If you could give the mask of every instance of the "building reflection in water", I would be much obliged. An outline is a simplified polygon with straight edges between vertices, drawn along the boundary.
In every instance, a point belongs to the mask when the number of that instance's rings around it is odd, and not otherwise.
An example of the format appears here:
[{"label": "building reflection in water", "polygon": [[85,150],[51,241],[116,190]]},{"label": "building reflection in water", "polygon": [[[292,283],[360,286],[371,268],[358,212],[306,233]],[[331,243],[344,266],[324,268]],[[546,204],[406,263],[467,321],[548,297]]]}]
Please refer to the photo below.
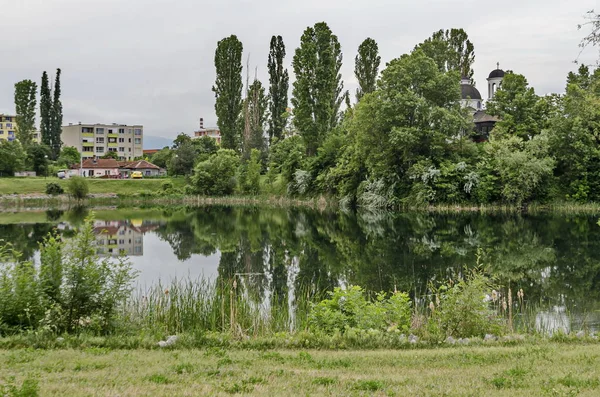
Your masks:
[{"label": "building reflection in water", "polygon": [[145,221],[126,220],[116,221],[97,221],[94,221],[94,232],[97,236],[97,247],[96,251],[99,256],[108,257],[112,256],[115,257],[120,255],[135,256],[143,256],[143,237],[145,233],[155,230],[160,226],[159,224]]}]

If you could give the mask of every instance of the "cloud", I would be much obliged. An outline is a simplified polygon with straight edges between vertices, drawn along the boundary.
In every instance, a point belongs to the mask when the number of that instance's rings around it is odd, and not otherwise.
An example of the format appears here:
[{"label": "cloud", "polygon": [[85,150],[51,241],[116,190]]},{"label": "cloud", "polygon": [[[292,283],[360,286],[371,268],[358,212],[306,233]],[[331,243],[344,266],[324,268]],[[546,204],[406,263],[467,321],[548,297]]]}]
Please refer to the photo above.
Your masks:
[{"label": "cloud", "polygon": [[[457,27],[465,27],[476,47],[475,79],[480,89],[486,86],[485,79],[498,61],[502,67],[524,74],[539,94],[563,91],[567,72],[576,68],[572,62],[579,53],[578,43],[585,33],[576,29],[587,10],[594,8],[596,0],[567,3],[562,0],[505,0],[502,4],[470,0],[438,0],[408,1],[377,0],[365,1],[349,0],[261,1],[237,0],[205,1],[183,0],[20,0],[3,5],[3,15],[11,15],[0,24],[0,37],[4,37],[0,78],[0,111],[13,113],[13,83],[26,78],[39,81],[43,69],[52,73],[59,66],[63,71],[63,97],[65,122],[75,122],[144,124],[146,134],[173,138],[181,131],[190,133],[196,128],[198,117],[204,117],[206,125],[215,125],[213,84],[215,76],[213,58],[217,40],[235,33],[244,44],[244,62],[249,54],[251,71],[258,66],[258,75],[265,85],[268,81],[266,66],[270,36],[281,34],[287,46],[287,64],[290,68],[293,53],[305,28],[319,21],[326,21],[340,40],[344,54],[342,73],[346,88],[353,93],[357,87],[352,70],[357,47],[364,38],[372,36],[379,44],[383,64],[409,51],[436,30]],[[581,60],[587,63],[595,62],[597,51],[587,51]]]}]

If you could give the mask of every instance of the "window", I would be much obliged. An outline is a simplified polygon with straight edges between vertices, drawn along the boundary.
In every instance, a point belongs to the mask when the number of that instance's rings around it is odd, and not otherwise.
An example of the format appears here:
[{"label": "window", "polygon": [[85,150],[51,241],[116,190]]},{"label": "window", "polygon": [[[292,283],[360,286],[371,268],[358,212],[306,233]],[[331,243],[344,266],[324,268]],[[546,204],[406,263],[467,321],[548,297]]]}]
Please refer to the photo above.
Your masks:
[{"label": "window", "polygon": [[12,123],[6,123],[5,128],[7,129],[12,128]]},{"label": "window", "polygon": [[126,232],[123,228],[122,230],[119,230],[119,235],[125,235],[125,231]]},{"label": "window", "polygon": [[141,144],[141,138],[135,138],[135,144]]},{"label": "window", "polygon": [[134,129],[134,135],[142,135],[142,129]]},{"label": "window", "polygon": [[113,132],[113,130],[112,129],[108,129],[108,134],[112,134]]},{"label": "window", "polygon": [[145,173],[146,176],[150,176],[151,175],[151,171],[150,170],[146,170]]},{"label": "window", "polygon": [[104,148],[102,147],[96,147],[95,150],[97,153],[102,153],[104,152]]},{"label": "window", "polygon": [[119,130],[119,134],[124,134],[125,133],[125,129],[121,128]]},{"label": "window", "polygon": [[96,133],[99,134],[104,134],[104,128],[96,128]]},{"label": "window", "polygon": [[4,131],[0,130],[0,135],[4,135]]},{"label": "window", "polygon": [[125,139],[123,138],[119,138],[118,142],[120,143],[124,143],[125,141]]},{"label": "window", "polygon": [[135,239],[135,244],[142,244],[142,239],[143,238],[139,237]]},{"label": "window", "polygon": [[105,170],[105,175],[108,176],[110,175],[110,170]]},{"label": "window", "polygon": [[2,128],[2,124],[0,124],[0,131]]},{"label": "window", "polygon": [[128,133],[131,134],[132,133],[132,129],[128,129]]},{"label": "window", "polygon": [[5,117],[5,122],[12,122],[12,117],[6,116]]},{"label": "window", "polygon": [[117,150],[117,148],[110,147],[109,149],[108,147],[108,151],[111,152],[116,152]]},{"label": "window", "polygon": [[105,240],[103,239],[99,239],[98,241],[97,239],[97,244],[100,245],[105,245]]},{"label": "window", "polygon": [[93,152],[94,148],[92,147],[83,147],[83,152]]},{"label": "window", "polygon": [[8,135],[10,136],[14,136],[15,132],[13,131],[8,131]]},{"label": "window", "polygon": [[130,139],[129,137],[128,142],[131,143],[131,138]]},{"label": "window", "polygon": [[104,137],[97,137],[96,139],[96,143],[102,143],[102,145],[105,141]]},{"label": "window", "polygon": [[131,152],[131,148],[128,148],[128,151]]},{"label": "window", "polygon": [[141,254],[142,252],[142,247],[140,246],[136,246],[135,249],[135,253],[137,254]]},{"label": "window", "polygon": [[108,143],[117,143],[117,138],[108,138]]},{"label": "window", "polygon": [[84,133],[93,133],[93,128],[89,127],[81,127],[81,132]]},{"label": "window", "polygon": [[120,246],[121,245],[125,243],[125,240],[124,239],[120,239],[119,242]]},{"label": "window", "polygon": [[119,147],[118,150],[120,152],[124,152],[124,150],[125,152],[124,147]]},{"label": "window", "polygon": [[100,255],[104,254],[104,248],[98,248],[96,251],[97,254]]}]

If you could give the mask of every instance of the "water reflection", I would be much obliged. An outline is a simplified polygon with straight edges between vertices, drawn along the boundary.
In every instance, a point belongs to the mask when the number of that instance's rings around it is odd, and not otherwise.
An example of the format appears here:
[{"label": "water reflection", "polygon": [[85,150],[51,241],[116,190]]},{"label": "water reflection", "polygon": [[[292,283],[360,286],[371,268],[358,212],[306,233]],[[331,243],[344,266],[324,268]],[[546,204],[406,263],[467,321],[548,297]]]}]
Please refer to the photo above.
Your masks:
[{"label": "water reflection", "polygon": [[[140,283],[146,284],[175,277],[204,276],[219,280],[238,279],[249,301],[262,307],[287,305],[291,313],[297,301],[321,291],[345,284],[357,284],[373,291],[407,290],[415,297],[426,296],[429,283],[456,277],[479,261],[504,286],[516,291],[523,288],[527,303],[545,308],[532,318],[532,322],[548,328],[559,329],[563,321],[552,307],[567,307],[570,313],[578,313],[585,323],[597,326],[600,321],[598,306],[600,299],[600,229],[595,216],[552,214],[451,214],[405,213],[401,214],[369,213],[360,214],[324,213],[298,209],[271,209],[212,207],[159,210],[123,210],[97,211],[95,229],[98,235],[98,254],[115,256],[124,251],[141,272]],[[73,227],[80,224],[87,211],[80,208],[77,212],[61,212],[14,214],[0,214],[0,238],[11,242],[28,257],[32,257],[41,238],[55,226],[68,235]]]}]

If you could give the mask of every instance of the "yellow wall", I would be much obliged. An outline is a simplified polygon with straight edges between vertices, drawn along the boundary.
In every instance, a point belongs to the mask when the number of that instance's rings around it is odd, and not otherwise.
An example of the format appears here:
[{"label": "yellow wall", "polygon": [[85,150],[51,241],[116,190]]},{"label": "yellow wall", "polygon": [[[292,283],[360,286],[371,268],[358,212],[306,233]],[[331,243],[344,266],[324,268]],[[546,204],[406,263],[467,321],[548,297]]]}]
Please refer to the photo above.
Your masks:
[{"label": "yellow wall", "polygon": [[[0,140],[6,140],[11,138],[12,141],[16,136],[16,116],[0,114]],[[7,127],[7,123],[11,125],[11,127]],[[9,135],[9,131],[11,131],[13,135]],[[6,121],[10,119],[12,121]]]}]

